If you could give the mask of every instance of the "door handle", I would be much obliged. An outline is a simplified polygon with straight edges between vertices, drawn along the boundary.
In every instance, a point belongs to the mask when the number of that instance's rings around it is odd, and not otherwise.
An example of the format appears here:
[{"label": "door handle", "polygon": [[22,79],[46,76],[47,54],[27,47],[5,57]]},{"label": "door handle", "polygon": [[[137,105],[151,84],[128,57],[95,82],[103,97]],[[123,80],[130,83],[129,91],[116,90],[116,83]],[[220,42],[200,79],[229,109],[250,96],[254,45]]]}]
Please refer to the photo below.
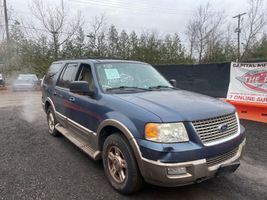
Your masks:
[{"label": "door handle", "polygon": [[69,101],[74,102],[75,102],[75,98],[74,97],[70,97],[69,100]]}]

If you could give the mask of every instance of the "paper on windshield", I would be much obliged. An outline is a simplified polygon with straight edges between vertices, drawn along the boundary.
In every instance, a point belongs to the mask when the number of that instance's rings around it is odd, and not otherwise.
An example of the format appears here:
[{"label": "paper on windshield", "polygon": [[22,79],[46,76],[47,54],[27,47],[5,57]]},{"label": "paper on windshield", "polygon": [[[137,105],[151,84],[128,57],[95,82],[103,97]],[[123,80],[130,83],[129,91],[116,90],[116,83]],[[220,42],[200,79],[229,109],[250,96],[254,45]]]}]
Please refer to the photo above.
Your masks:
[{"label": "paper on windshield", "polygon": [[120,77],[118,70],[116,68],[113,68],[109,69],[104,69],[106,76],[108,80],[119,79]]}]

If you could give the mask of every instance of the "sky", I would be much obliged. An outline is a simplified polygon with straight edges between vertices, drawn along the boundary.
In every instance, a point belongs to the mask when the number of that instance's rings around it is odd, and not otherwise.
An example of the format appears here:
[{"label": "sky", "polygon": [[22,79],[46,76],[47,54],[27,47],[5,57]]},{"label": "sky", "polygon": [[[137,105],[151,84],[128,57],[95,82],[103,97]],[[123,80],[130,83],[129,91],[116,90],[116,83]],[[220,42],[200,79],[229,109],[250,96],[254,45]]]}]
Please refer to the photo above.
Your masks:
[{"label": "sky", "polygon": [[[137,33],[141,33],[145,31],[157,31],[161,35],[178,33],[183,40],[186,40],[185,35],[186,25],[191,18],[194,17],[194,10],[200,5],[204,5],[209,2],[211,4],[214,11],[222,11],[226,17],[226,21],[233,23],[237,21],[231,17],[246,10],[247,6],[247,0],[133,0],[78,0],[65,0],[66,7],[71,16],[75,15],[79,11],[81,11],[84,23],[85,32],[90,32],[90,25],[94,17],[104,14],[108,25],[114,24],[119,31],[123,29],[129,32],[134,29]],[[13,19],[23,19],[24,22],[30,22],[32,18],[31,10],[29,8],[31,4],[32,0],[6,0]],[[43,0],[51,6],[59,4],[61,0]]]}]

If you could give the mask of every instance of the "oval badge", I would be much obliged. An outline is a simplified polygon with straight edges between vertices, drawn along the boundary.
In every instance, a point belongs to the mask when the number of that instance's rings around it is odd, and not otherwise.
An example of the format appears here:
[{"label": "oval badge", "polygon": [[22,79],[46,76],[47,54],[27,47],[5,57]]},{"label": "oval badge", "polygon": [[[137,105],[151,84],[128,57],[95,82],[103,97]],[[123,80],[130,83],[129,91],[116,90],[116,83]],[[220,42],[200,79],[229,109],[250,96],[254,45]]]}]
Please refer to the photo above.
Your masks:
[{"label": "oval badge", "polygon": [[223,132],[227,130],[228,128],[228,124],[226,123],[224,124],[222,124],[218,126],[218,130],[221,132]]},{"label": "oval badge", "polygon": [[259,92],[266,93],[267,91],[267,71],[265,70],[251,70],[240,77],[236,77],[237,81],[238,80],[245,86],[249,89],[252,90]]}]

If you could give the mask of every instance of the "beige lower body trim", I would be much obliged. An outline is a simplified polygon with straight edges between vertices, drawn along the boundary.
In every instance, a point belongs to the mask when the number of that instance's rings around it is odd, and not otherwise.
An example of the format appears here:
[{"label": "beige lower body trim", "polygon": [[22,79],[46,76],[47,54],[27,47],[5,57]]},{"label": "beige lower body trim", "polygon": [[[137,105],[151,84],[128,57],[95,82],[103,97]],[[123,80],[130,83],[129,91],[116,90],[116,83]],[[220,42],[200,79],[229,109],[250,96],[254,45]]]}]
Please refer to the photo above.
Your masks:
[{"label": "beige lower body trim", "polygon": [[[150,183],[157,185],[170,187],[177,186],[186,185],[202,181],[210,178],[214,176],[221,165],[225,164],[229,164],[235,162],[239,160],[242,154],[243,148],[245,144],[245,139],[239,146],[236,155],[229,159],[223,162],[213,166],[209,167],[206,162],[206,159],[202,159],[193,161],[178,163],[163,163],[149,160],[145,158],[142,158],[142,162],[143,170],[142,174],[145,180]],[[178,167],[185,167],[187,171],[187,174],[177,175],[171,175],[167,174],[167,168],[176,168]]]}]

